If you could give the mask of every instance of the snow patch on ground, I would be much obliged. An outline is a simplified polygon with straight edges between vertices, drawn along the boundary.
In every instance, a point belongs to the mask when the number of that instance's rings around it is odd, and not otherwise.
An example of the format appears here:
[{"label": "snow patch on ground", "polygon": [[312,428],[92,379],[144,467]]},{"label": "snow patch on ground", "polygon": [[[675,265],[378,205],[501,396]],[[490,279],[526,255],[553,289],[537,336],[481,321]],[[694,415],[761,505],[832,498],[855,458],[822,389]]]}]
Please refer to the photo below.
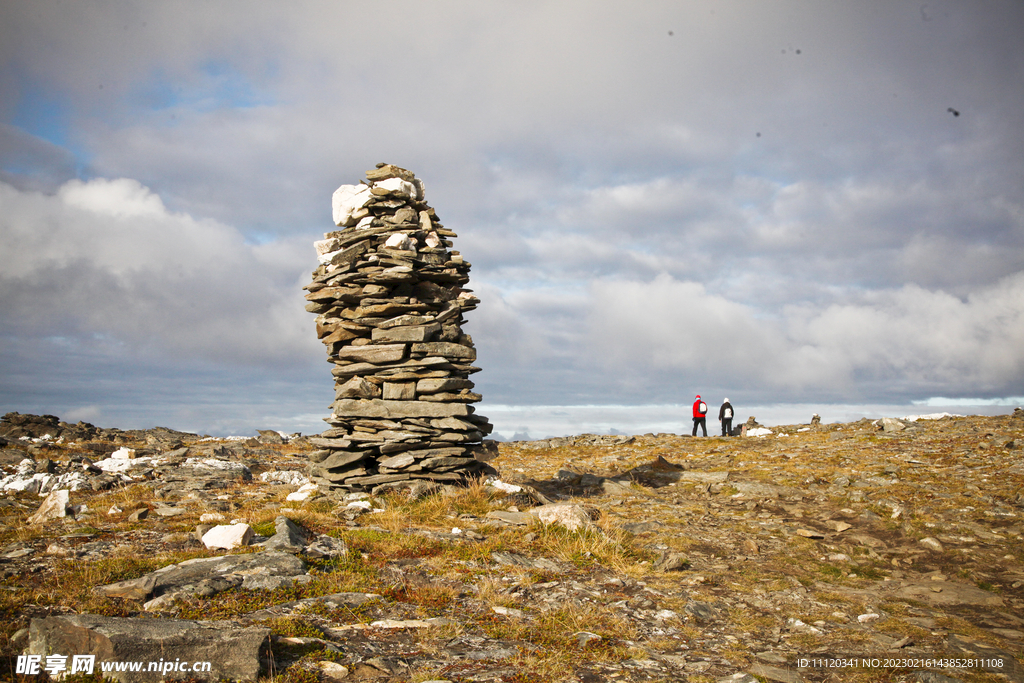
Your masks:
[{"label": "snow patch on ground", "polygon": [[88,488],[85,476],[80,472],[70,472],[57,476],[52,474],[35,472],[35,461],[28,459],[24,459],[19,464],[14,473],[0,479],[0,491],[26,492],[44,495],[54,490],[65,489],[72,491],[77,491],[83,488]]},{"label": "snow patch on ground", "polygon": [[921,415],[911,415],[900,418],[901,420],[913,422],[919,420],[935,420],[947,418],[958,418],[965,417],[962,415],[945,412],[941,413],[936,413]]},{"label": "snow patch on ground", "polygon": [[229,471],[248,472],[249,468],[244,464],[215,459],[216,458],[188,458],[179,466],[200,469],[209,469]]},{"label": "snow patch on ground", "polygon": [[517,493],[523,490],[520,486],[504,482],[500,480],[495,480],[489,484],[499,490],[509,493]]},{"label": "snow patch on ground", "polygon": [[292,470],[285,471],[281,470],[264,472],[259,475],[260,482],[271,482],[284,484],[301,486],[309,483],[310,479],[300,472]]}]

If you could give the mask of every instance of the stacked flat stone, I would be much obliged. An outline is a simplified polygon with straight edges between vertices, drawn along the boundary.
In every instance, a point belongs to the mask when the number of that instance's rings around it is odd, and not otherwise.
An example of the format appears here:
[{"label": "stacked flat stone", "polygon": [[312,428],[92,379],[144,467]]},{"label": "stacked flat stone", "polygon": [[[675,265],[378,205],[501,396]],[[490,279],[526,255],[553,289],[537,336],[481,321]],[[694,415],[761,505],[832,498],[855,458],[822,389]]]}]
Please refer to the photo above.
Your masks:
[{"label": "stacked flat stone", "polygon": [[471,404],[481,399],[468,375],[478,371],[472,338],[462,332],[463,315],[480,302],[466,287],[470,266],[457,251],[449,251],[456,233],[445,229],[425,200],[423,183],[406,169],[380,163],[359,185],[342,185],[333,195],[333,219],[340,228],[315,244],[320,263],[306,288],[307,310],[316,314],[316,329],[332,363],[336,394],[326,432],[309,440],[317,448],[311,473],[314,479],[335,489],[366,490],[397,487],[420,479],[453,484],[491,470],[484,462],[487,451],[482,438],[492,430],[487,418],[475,414]]}]

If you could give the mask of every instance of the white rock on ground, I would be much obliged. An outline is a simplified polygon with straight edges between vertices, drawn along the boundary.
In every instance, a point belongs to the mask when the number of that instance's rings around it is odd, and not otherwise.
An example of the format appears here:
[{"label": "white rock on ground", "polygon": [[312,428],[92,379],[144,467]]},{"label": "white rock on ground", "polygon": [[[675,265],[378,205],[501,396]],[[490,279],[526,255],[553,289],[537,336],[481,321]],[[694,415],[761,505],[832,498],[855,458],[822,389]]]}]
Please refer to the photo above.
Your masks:
[{"label": "white rock on ground", "polygon": [[529,513],[545,524],[558,524],[571,531],[575,531],[583,529],[593,529],[598,528],[591,520],[587,511],[580,506],[571,504],[549,504],[530,509]]},{"label": "white rock on ground", "polygon": [[40,524],[52,519],[62,518],[67,516],[69,501],[69,491],[64,489],[51,492],[42,503],[36,513],[28,519],[28,524],[33,525]]},{"label": "white rock on ground", "polygon": [[151,462],[151,458],[145,457],[139,458],[112,457],[95,462],[94,465],[108,474],[115,473],[125,472],[140,464]]},{"label": "white rock on ground", "polygon": [[188,458],[180,464],[180,467],[188,467],[198,469],[204,469],[228,471],[234,471],[241,474],[249,471],[248,467],[242,463],[234,462],[212,458]]},{"label": "white rock on ground", "polygon": [[504,482],[500,480],[495,480],[489,484],[493,487],[507,493],[515,493],[522,492],[522,487]]},{"label": "white rock on ground", "polygon": [[202,537],[202,541],[207,548],[212,548],[232,549],[241,546],[249,545],[255,533],[248,524],[239,523],[228,525],[220,525],[211,529]]},{"label": "white rock on ground", "polygon": [[293,470],[278,470],[276,471],[270,471],[261,473],[259,477],[260,481],[271,483],[278,483],[301,486],[309,483],[310,479],[300,472]]},{"label": "white rock on ground", "polygon": [[17,467],[15,473],[0,479],[0,491],[21,491],[43,495],[53,490],[64,489],[75,491],[88,487],[85,476],[79,472],[68,472],[57,476],[47,473],[35,473],[35,461],[25,458]]},{"label": "white rock on ground", "polygon": [[347,678],[349,674],[349,669],[342,665],[329,661],[318,661],[314,664],[319,670],[320,674],[329,681],[338,681]]},{"label": "white rock on ground", "polygon": [[911,415],[900,418],[905,421],[913,422],[919,420],[937,420],[947,418],[961,418],[965,416],[946,412],[941,413],[935,413],[919,415]]},{"label": "white rock on ground", "polygon": [[299,502],[307,500],[316,495],[319,491],[319,485],[311,482],[303,485],[296,491],[289,494],[286,498],[287,501],[294,502]]},{"label": "white rock on ground", "polygon": [[30,482],[35,479],[35,465],[34,460],[26,458],[22,460],[16,467],[16,472],[0,480],[0,490],[9,491],[24,491],[30,486]]}]

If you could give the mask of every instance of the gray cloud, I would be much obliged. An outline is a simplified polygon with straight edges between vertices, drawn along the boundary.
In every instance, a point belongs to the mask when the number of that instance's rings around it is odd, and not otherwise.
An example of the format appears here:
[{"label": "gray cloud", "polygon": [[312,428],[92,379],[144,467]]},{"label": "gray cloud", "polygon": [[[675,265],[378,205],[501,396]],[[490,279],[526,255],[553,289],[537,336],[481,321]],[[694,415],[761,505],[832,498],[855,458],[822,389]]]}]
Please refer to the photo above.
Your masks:
[{"label": "gray cloud", "polygon": [[76,175],[76,160],[70,151],[48,141],[27,133],[13,126],[0,122],[0,182],[4,182],[23,189],[52,192],[62,184]]},{"label": "gray cloud", "polygon": [[[424,179],[429,200],[458,238],[484,304],[468,320],[481,355],[478,385],[488,401],[504,404],[673,403],[700,385],[746,400],[903,401],[934,396],[1023,395],[1019,297],[1024,260],[1024,65],[1024,9],[1017,3],[898,5],[708,2],[491,4],[442,3],[70,3],[41,1],[0,7],[0,289],[4,336],[14,341],[66,338],[83,349],[83,378],[116,375],[118,353],[131,358],[134,375],[161,377],[160,359],[199,378],[204,363],[295,372],[276,376],[299,397],[321,359],[298,288],[313,263],[310,242],[329,228],[329,194],[381,160],[405,165]],[[29,379],[6,392],[16,410]],[[225,385],[245,387],[244,375],[223,376]],[[291,414],[316,412],[297,398]]]}]

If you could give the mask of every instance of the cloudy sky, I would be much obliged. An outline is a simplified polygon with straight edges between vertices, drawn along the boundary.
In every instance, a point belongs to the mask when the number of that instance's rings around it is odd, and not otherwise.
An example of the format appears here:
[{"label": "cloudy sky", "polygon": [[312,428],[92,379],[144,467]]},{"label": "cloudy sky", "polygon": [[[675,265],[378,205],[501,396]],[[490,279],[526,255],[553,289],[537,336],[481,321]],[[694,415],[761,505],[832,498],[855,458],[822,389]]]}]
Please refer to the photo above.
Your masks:
[{"label": "cloudy sky", "polygon": [[715,408],[728,395],[742,418],[779,423],[933,412],[1007,413],[1024,398],[1024,9],[1018,0],[967,2],[672,1],[668,2],[77,2],[1,0],[0,5],[0,411],[39,412],[121,428],[160,425],[215,434],[250,434],[257,428],[320,432],[334,384],[300,291],[316,263],[312,242],[331,229],[330,194],[384,160],[413,170],[472,268],[472,287],[483,301],[465,326],[478,347],[480,405],[501,435],[689,430],[688,407],[698,392]]}]

